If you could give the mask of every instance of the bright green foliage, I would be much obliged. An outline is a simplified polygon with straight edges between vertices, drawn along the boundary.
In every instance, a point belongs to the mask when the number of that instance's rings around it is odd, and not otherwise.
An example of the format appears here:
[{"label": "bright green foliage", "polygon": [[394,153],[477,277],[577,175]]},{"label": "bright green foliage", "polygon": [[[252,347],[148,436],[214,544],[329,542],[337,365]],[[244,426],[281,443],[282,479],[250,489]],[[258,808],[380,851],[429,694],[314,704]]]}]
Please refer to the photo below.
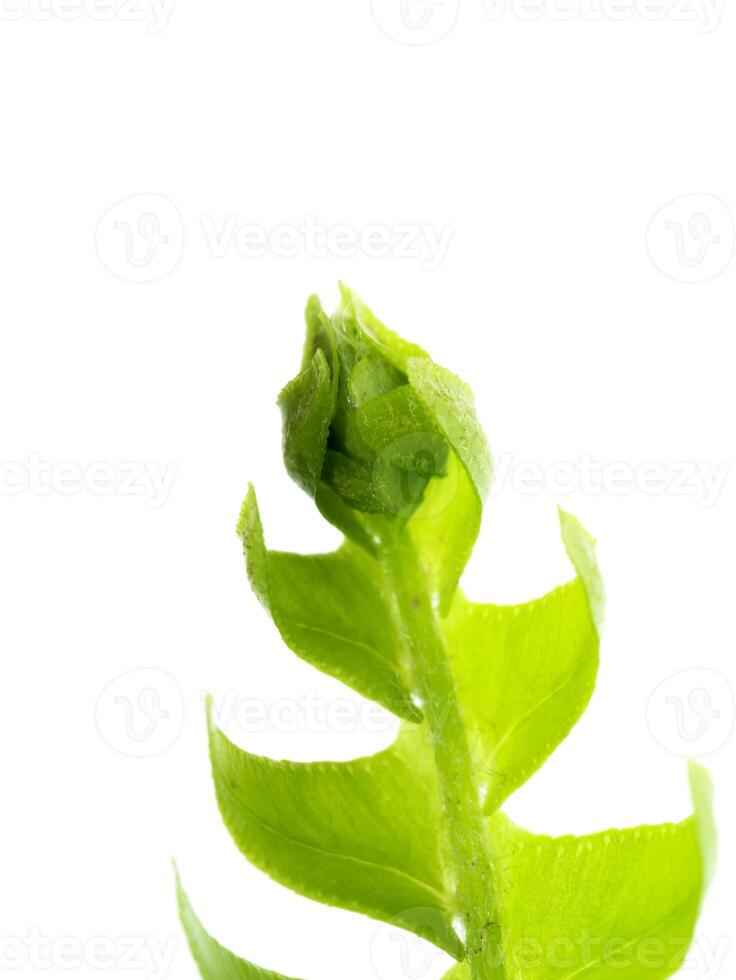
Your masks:
[{"label": "bright green foliage", "polygon": [[210,747],[217,798],[223,818],[236,843],[252,863],[292,889],[314,899],[359,911],[416,931],[429,930],[438,945],[459,958],[463,949],[452,928],[453,898],[442,862],[437,831],[441,818],[436,774],[420,726],[410,726],[390,749],[375,756],[346,763],[296,763],[277,761],[252,755],[236,747],[210,721]]},{"label": "bright green foliage", "polygon": [[[568,977],[576,972],[597,978],[640,975],[657,979],[670,976],[680,965],[686,951],[684,942],[693,934],[703,880],[694,870],[701,867],[698,833],[710,824],[710,791],[695,791],[696,815],[679,824],[611,831],[580,838],[571,837],[553,838],[533,835],[513,826],[500,815],[495,819],[494,835],[501,843],[503,889],[501,927],[513,974],[533,980]],[[695,770],[694,778],[700,781],[702,772]]]},{"label": "bright green foliage", "polygon": [[[347,908],[415,932],[459,960],[446,980],[663,980],[680,968],[715,860],[710,782],[704,769],[690,768],[695,813],[682,823],[555,839],[528,833],[500,813],[501,803],[539,768],[570,731],[590,700],[597,672],[605,600],[593,540],[571,515],[560,512],[563,541],[576,576],[540,599],[512,606],[472,603],[456,587],[479,531],[482,503],[490,484],[490,457],[467,385],[385,327],[352,292],[343,288],[341,309],[331,318],[310,298],[302,370],[279,396],[284,422],[284,454],[288,472],[347,539],[335,553],[310,556],[268,551],[253,489],[248,492],[239,523],[251,585],[294,653],[402,718],[401,733],[388,751],[346,763],[291,763],[255,756],[234,745],[209,718],[210,751],[217,798],[225,824],[243,855],[272,878],[307,897]],[[180,886],[180,912],[195,957],[205,979],[286,980],[232,956],[204,931]]]},{"label": "bright green foliage", "polygon": [[412,703],[409,689],[400,664],[401,652],[392,621],[379,567],[369,554],[348,541],[333,554],[306,556],[266,550],[255,494],[251,487],[244,503],[238,528],[244,542],[248,570],[253,589],[270,612],[285,642],[297,655],[355,688],[367,697],[376,700],[398,715],[420,721],[421,714]]},{"label": "bright green foliage", "polygon": [[259,968],[237,957],[219,944],[212,936],[208,934],[197,917],[177,875],[177,889],[179,913],[192,953],[204,980],[290,980],[285,976]]},{"label": "bright green foliage", "polygon": [[[494,813],[506,797],[537,769],[566,735],[581,715],[593,691],[598,664],[599,634],[591,612],[591,598],[600,588],[597,568],[580,566],[578,578],[535,601],[511,607],[470,603],[458,592],[443,627],[457,691],[481,768],[487,775],[486,813]],[[589,537],[575,519],[562,513],[563,538],[573,562]]]},{"label": "bright green foliage", "polygon": [[[526,980],[563,980],[580,975],[593,980],[614,980],[618,977],[659,979],[669,977],[682,965],[695,926],[701,892],[708,879],[708,852],[714,838],[711,786],[703,768],[691,764],[691,782],[695,814],[681,823],[609,831],[584,837],[551,837],[529,834],[499,813],[492,819],[490,833],[500,858],[502,887],[501,926],[509,976]],[[448,975],[454,980],[470,980],[470,973],[465,965]]]}]

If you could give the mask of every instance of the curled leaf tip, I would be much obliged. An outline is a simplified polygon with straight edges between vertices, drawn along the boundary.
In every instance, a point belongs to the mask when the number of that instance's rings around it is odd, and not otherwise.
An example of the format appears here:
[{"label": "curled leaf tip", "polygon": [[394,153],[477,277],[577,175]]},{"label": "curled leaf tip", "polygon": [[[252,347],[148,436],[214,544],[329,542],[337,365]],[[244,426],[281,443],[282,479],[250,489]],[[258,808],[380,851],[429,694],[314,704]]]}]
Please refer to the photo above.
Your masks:
[{"label": "curled leaf tip", "polygon": [[596,541],[575,516],[558,506],[559,518],[562,538],[568,555],[579,577],[585,586],[592,615],[598,631],[602,632],[605,616],[605,589],[596,556]]},{"label": "curled leaf tip", "polygon": [[254,486],[252,482],[249,482],[247,492],[240,509],[237,523],[236,524],[236,532],[242,540],[248,533],[248,523],[249,515],[252,509],[257,506]]},{"label": "curled leaf tip", "polygon": [[700,764],[691,760],[688,767],[689,781],[694,810],[698,839],[703,867],[704,884],[709,885],[713,876],[716,861],[717,849],[717,833],[714,812],[714,786],[708,770]]}]

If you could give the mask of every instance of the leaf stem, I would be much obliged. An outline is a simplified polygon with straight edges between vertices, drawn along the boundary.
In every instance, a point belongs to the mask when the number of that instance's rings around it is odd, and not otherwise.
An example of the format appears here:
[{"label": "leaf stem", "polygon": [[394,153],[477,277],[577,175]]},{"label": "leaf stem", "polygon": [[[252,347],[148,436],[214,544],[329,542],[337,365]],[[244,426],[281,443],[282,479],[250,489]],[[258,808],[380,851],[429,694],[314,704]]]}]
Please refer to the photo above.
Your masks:
[{"label": "leaf stem", "polygon": [[407,652],[414,691],[421,700],[431,740],[438,775],[446,833],[454,863],[456,905],[465,933],[466,956],[473,980],[506,980],[501,941],[497,892],[489,839],[464,718],[457,696],[445,646],[425,574],[405,531],[382,550],[382,563],[393,595],[395,619]]}]

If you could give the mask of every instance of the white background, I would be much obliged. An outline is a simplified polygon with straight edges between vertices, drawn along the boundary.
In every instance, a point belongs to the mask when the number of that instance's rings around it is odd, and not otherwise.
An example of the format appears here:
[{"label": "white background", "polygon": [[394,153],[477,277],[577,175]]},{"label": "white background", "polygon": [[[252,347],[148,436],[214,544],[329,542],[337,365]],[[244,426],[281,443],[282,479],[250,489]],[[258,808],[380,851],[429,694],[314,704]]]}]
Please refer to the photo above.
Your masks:
[{"label": "white background", "polygon": [[[353,285],[389,324],[468,380],[499,464],[507,467],[488,505],[480,543],[465,578],[472,597],[516,601],[547,589],[571,574],[558,539],[556,503],[576,512],[597,537],[610,599],[597,694],[582,722],[539,774],[510,800],[509,813],[537,831],[585,831],[682,817],[688,813],[686,764],[676,750],[711,751],[707,759],[718,789],[720,868],[699,927],[704,941],[716,946],[730,935],[734,899],[733,703],[728,683],[695,673],[678,682],[676,697],[704,684],[711,705],[701,718],[685,702],[680,736],[661,683],[679,670],[716,670],[734,683],[733,213],[736,208],[734,97],[736,16],[707,2],[650,16],[657,3],[574,4],[570,20],[555,6],[446,0],[443,6],[408,8],[413,27],[403,24],[399,0],[178,1],[161,12],[143,0],[132,8],[0,0],[0,933],[21,945],[16,976],[149,977],[152,969],[126,969],[120,951],[128,936],[178,944],[168,976],[188,980],[197,974],[178,936],[170,858],[177,859],[201,918],[225,944],[273,970],[323,980],[401,980],[407,976],[370,920],[300,899],[249,867],[228,838],[216,812],[207,761],[201,695],[210,690],[225,705],[259,698],[270,709],[281,698],[353,705],[354,724],[225,727],[254,751],[293,759],[346,759],[389,743],[390,731],[366,731],[364,704],[339,685],[300,662],[284,646],[248,588],[234,526],[248,479],[257,484],[269,544],[294,550],[329,548],[338,538],[287,478],[280,462],[279,388],[296,370],[302,340],[302,304],[312,290],[334,305],[339,277]],[[152,667],[167,712],[151,742],[132,742],[124,727],[119,674]],[[107,972],[74,963],[74,947],[105,936],[119,951]],[[151,483],[124,488],[127,463],[175,476],[167,496]],[[601,489],[575,475],[576,464],[624,464]],[[435,979],[447,965],[412,948],[414,977]],[[706,969],[701,959],[681,975],[733,977],[735,948],[719,970]],[[54,946],[33,967],[26,937],[34,928]],[[725,480],[718,495],[706,490],[694,466],[706,463]],[[451,234],[444,255],[426,252],[426,237]],[[643,492],[642,464],[667,479]],[[674,484],[673,470],[689,473],[693,495]],[[120,750],[165,749],[155,757],[131,758]],[[307,239],[305,219],[331,237]]]}]

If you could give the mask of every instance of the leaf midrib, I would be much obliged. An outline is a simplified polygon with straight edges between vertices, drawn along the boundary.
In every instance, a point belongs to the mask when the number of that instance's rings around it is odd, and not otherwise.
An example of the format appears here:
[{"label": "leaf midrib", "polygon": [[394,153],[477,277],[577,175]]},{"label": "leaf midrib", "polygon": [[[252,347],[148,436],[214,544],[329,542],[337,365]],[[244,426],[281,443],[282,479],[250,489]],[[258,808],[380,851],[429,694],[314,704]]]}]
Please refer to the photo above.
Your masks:
[{"label": "leaf midrib", "polygon": [[362,641],[353,639],[349,637],[334,631],[293,620],[292,625],[297,628],[320,635],[327,636],[342,643],[367,651],[392,670],[396,674],[396,667],[386,655],[376,648]]},{"label": "leaf midrib", "polygon": [[[616,954],[628,951],[640,943],[678,919],[686,911],[697,891],[696,889],[691,889],[686,898],[673,910],[659,920],[644,933],[638,935],[617,950]],[[585,964],[574,971],[560,978],[560,980],[572,980],[600,966],[604,961],[604,957],[602,956],[597,959]]]},{"label": "leaf midrib", "polygon": [[432,886],[407,872],[395,867],[353,855],[345,854],[312,844],[289,835],[268,823],[257,813],[239,796],[231,792],[230,795],[236,798],[240,807],[245,811],[266,831],[293,845],[307,849],[331,858],[353,863],[387,872],[394,876],[403,878],[416,885],[429,896],[433,896],[438,903],[443,912],[447,912],[447,897]]},{"label": "leaf midrib", "polygon": [[559,685],[549,692],[531,707],[521,718],[517,719],[514,723],[503,736],[493,747],[493,752],[498,752],[513,734],[520,728],[549,701],[563,691],[573,680],[586,664],[583,650],[575,664]]}]

